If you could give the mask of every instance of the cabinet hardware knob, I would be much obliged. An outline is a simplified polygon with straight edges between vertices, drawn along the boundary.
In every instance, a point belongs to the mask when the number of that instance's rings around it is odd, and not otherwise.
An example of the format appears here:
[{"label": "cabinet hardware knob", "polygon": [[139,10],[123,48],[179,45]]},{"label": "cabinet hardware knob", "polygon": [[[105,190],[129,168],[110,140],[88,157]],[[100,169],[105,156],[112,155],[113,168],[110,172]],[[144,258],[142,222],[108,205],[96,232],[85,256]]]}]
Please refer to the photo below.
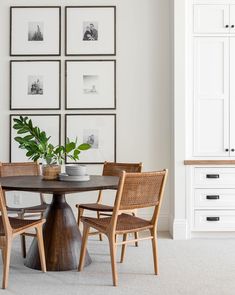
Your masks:
[{"label": "cabinet hardware knob", "polygon": [[220,196],[218,195],[208,195],[207,194],[206,199],[211,200],[216,200],[220,199]]},{"label": "cabinet hardware knob", "polygon": [[231,152],[234,152],[235,150],[235,149],[231,149]]},{"label": "cabinet hardware knob", "polygon": [[206,178],[211,179],[219,178],[219,174],[208,174],[207,173]]},{"label": "cabinet hardware knob", "polygon": [[231,25],[231,28],[234,28],[235,26],[233,25]]},{"label": "cabinet hardware knob", "polygon": [[225,149],[226,152],[230,151],[228,150],[230,149]]},{"label": "cabinet hardware knob", "polygon": [[228,28],[229,26],[230,25],[225,25],[225,28]]},{"label": "cabinet hardware knob", "polygon": [[220,219],[220,217],[207,217],[206,220],[209,221],[219,221]]}]

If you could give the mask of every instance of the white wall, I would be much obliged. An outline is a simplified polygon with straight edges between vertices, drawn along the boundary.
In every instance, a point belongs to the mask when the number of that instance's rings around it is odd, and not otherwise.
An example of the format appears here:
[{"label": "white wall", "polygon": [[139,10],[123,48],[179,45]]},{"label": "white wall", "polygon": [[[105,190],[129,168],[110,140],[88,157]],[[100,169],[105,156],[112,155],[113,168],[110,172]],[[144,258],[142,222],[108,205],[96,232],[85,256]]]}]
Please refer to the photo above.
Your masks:
[{"label": "white wall", "polygon": [[[1,38],[0,47],[0,153],[0,161],[9,161],[9,113],[17,114],[17,111],[9,111],[9,5],[59,5],[63,7],[67,5],[117,5],[117,11],[117,116],[117,161],[143,161],[145,171],[167,168],[171,169],[171,128],[172,124],[171,99],[172,88],[171,83],[171,40],[170,25],[171,21],[170,6],[170,0],[92,0],[75,1],[55,0],[48,1],[38,0],[14,0],[0,0],[0,34]],[[161,215],[160,228],[167,230],[170,204],[170,182],[169,180]],[[62,113],[62,124],[64,120],[64,114],[69,112],[64,110],[64,8],[62,11],[62,111],[45,111],[45,113]],[[67,199],[72,204],[90,200],[94,193],[88,193],[81,195],[74,195]],[[101,173],[101,165],[89,166],[89,173]],[[20,113],[37,113],[37,111],[22,112]],[[62,140],[65,129],[62,125]]]}]

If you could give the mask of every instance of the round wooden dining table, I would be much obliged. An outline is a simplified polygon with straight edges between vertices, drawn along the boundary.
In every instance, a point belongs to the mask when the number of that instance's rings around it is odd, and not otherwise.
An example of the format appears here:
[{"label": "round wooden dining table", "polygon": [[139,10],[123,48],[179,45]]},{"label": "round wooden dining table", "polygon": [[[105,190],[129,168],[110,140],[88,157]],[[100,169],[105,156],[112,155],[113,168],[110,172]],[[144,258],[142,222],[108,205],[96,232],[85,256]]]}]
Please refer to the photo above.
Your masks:
[{"label": "round wooden dining table", "polygon": [[[0,177],[0,183],[4,191],[24,191],[45,193],[53,195],[52,201],[45,214],[46,222],[44,225],[43,232],[47,271],[60,271],[73,270],[77,268],[80,255],[81,239],[81,234],[76,222],[72,209],[66,201],[66,198],[70,198],[73,193],[101,190],[106,190],[108,189],[117,190],[119,178],[112,176],[95,176],[91,176],[89,181],[76,182],[58,181],[49,181],[43,180],[41,176],[26,176],[4,177]],[[35,269],[41,269],[39,256],[36,237],[34,238],[26,257],[25,266]],[[85,266],[91,263],[91,259],[87,251],[85,262]]]}]

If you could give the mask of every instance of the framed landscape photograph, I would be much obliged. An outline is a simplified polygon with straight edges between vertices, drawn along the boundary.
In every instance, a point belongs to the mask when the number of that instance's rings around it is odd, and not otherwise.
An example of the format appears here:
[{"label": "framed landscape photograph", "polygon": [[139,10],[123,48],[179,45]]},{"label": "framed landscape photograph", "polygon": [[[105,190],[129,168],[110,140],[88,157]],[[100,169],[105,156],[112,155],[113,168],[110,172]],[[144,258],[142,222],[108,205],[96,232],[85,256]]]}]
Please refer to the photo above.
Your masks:
[{"label": "framed landscape photograph", "polygon": [[66,62],[66,82],[65,86],[66,92],[66,109],[116,109],[116,60],[70,60]]},{"label": "framed landscape photograph", "polygon": [[17,136],[17,132],[13,127],[14,124],[13,119],[15,118],[19,118],[19,116],[26,116],[32,120],[33,124],[34,125],[38,127],[43,131],[45,131],[48,136],[51,136],[51,142],[54,146],[55,145],[61,144],[61,116],[56,114],[11,114],[10,117],[10,162],[21,162],[28,161],[28,160],[25,154],[25,150],[18,148],[19,144],[13,139]]},{"label": "framed landscape photograph", "polygon": [[67,55],[116,55],[116,6],[66,6],[65,11],[66,24],[65,31],[66,36],[65,53]]},{"label": "framed landscape photograph", "polygon": [[41,56],[45,55],[50,56],[59,56],[61,53],[61,7],[57,6],[12,6],[10,9],[10,56]]},{"label": "framed landscape photograph", "polygon": [[57,109],[57,110],[61,108],[61,62],[58,60],[28,60],[22,61],[18,60],[10,61],[10,110],[48,110]]},{"label": "framed landscape photograph", "polygon": [[[91,146],[91,148],[85,152],[81,154],[80,158],[79,163],[89,164],[101,164],[107,161],[116,161],[116,114],[66,114],[65,117],[65,138],[70,138],[72,139],[77,138],[79,143],[89,143]],[[65,163],[72,163],[68,158]]]}]

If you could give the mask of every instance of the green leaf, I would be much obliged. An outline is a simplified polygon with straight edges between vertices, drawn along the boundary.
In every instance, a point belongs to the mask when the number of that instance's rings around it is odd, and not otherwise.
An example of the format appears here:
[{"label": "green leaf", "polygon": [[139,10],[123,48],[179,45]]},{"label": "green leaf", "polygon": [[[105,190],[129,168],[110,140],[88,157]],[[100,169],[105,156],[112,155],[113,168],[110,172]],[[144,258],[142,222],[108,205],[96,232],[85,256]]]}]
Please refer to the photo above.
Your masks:
[{"label": "green leaf", "polygon": [[66,144],[65,148],[66,152],[67,153],[71,152],[74,148],[75,149],[76,146],[74,142],[69,142],[71,143]]},{"label": "green leaf", "polygon": [[28,130],[23,128],[19,130],[18,129],[17,134],[24,134],[28,132]]},{"label": "green leaf", "polygon": [[75,156],[78,160],[79,159],[78,156],[80,153],[80,152],[77,148],[74,152],[74,158]]},{"label": "green leaf", "polygon": [[34,138],[34,136],[32,135],[28,135],[23,138],[25,141],[28,141]]},{"label": "green leaf", "polygon": [[77,147],[79,150],[87,150],[91,148],[91,145],[86,143],[84,143],[80,145]]}]

